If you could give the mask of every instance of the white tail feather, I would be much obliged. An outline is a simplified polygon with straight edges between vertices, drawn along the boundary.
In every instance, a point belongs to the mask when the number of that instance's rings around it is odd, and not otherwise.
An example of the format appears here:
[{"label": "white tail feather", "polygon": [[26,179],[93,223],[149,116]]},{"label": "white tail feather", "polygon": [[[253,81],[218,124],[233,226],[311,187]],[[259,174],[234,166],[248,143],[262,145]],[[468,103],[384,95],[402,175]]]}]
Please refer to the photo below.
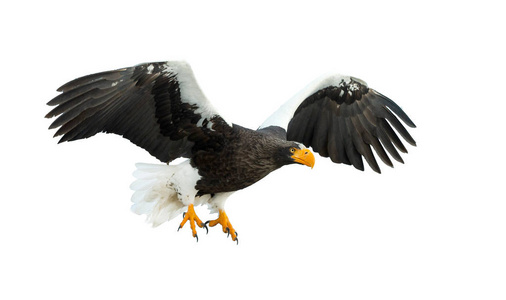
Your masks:
[{"label": "white tail feather", "polygon": [[[133,203],[131,209],[134,213],[147,215],[147,221],[152,223],[154,227],[172,219],[182,213],[191,202],[195,205],[209,204],[210,195],[205,195],[196,197],[197,191],[194,187],[200,178],[196,169],[192,167],[188,160],[177,165],[153,164],[138,163],[136,166],[137,170],[133,173],[136,180],[131,184],[130,188],[135,191],[131,199]],[[216,200],[210,205],[210,209],[217,212],[224,204],[224,197],[216,195]]]},{"label": "white tail feather", "polygon": [[137,214],[146,214],[148,222],[152,223],[154,227],[158,226],[164,222],[168,221],[180,214],[184,211],[185,205],[179,200],[178,195],[170,180],[178,169],[179,165],[173,166],[166,165],[144,164],[139,163],[135,165],[137,169],[133,175],[138,179],[131,184],[131,189],[135,191],[131,199],[133,203],[131,210]]}]

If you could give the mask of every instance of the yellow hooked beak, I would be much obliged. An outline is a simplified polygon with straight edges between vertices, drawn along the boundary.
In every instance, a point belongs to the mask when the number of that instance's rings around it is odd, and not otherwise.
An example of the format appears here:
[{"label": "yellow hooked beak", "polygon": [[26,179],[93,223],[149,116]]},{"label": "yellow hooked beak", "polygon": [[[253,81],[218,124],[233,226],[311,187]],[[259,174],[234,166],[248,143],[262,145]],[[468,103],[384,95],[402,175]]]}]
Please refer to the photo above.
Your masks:
[{"label": "yellow hooked beak", "polygon": [[291,157],[296,163],[302,164],[310,167],[313,168],[315,163],[315,158],[312,152],[308,149],[299,149],[293,148],[293,153]]}]

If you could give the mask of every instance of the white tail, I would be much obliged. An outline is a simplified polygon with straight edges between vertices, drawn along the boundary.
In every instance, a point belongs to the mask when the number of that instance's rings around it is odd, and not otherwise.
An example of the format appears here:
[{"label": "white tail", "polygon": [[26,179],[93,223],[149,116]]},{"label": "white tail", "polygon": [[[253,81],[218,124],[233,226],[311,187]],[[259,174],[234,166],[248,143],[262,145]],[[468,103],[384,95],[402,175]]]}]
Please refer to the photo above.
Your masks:
[{"label": "white tail", "polygon": [[206,204],[208,204],[212,214],[223,208],[226,198],[232,193],[219,193],[214,196],[211,202],[211,195],[196,196],[197,192],[195,187],[200,177],[196,168],[192,167],[189,160],[176,165],[156,164],[136,163],[136,170],[133,174],[136,179],[131,185],[130,188],[135,191],[131,199],[133,203],[131,209],[134,213],[147,215],[147,221],[152,223],[154,227],[161,225],[162,223],[170,220],[184,212],[189,204],[192,203],[196,206]]},{"label": "white tail", "polygon": [[131,185],[130,188],[135,191],[131,199],[133,203],[131,210],[137,214],[146,214],[148,222],[152,223],[154,227],[158,226],[164,222],[168,221],[182,213],[185,209],[185,205],[179,200],[177,188],[171,183],[171,179],[179,168],[180,165],[171,166],[163,164],[149,164],[139,163],[135,165],[137,169],[133,174],[136,179]]}]

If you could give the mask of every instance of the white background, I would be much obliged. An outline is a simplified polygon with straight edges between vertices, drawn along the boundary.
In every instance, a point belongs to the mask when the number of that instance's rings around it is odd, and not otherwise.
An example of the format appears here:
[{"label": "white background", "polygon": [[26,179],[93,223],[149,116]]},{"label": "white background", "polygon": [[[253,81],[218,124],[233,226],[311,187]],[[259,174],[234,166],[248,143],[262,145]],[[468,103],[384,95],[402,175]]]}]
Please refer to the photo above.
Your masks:
[{"label": "white background", "polygon": [[[0,8],[2,109],[1,121],[1,153],[2,193],[0,214],[0,299],[15,299],[265,299],[502,299],[506,299],[506,210],[504,185],[505,31],[504,10],[494,1],[416,1],[370,1],[288,2],[240,4],[233,2],[211,1],[174,4],[169,1],[83,1],[81,5],[68,1],[11,1]],[[43,118],[50,108],[44,104],[55,96],[59,85],[83,75],[145,62],[184,59],[191,64],[203,91],[228,120],[254,129],[283,102],[324,72],[336,72],[356,76],[398,103],[419,127],[411,131],[419,147],[409,146],[404,165],[397,163],[393,169],[383,166],[381,176],[368,169],[364,172],[317,157],[315,169],[295,165],[282,168],[252,187],[234,194],[227,202],[227,211],[240,236],[238,247],[216,227],[207,235],[201,230],[198,244],[187,227],[176,233],[180,218],[153,229],[128,209],[135,162],[158,162],[143,150],[117,136],[101,134],[87,140],[57,145],[47,128],[51,121]],[[214,218],[204,206],[197,210],[203,220]]]}]

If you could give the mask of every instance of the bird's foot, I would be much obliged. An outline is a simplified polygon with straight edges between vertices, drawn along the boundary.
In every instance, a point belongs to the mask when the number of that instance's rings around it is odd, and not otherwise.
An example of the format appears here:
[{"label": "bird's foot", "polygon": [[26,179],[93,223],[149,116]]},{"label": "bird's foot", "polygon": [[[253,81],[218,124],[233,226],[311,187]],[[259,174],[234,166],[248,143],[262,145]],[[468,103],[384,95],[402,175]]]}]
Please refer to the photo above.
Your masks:
[{"label": "bird's foot", "polygon": [[178,231],[184,226],[187,221],[189,221],[193,236],[193,237],[197,238],[196,239],[198,243],[198,238],[195,224],[201,228],[206,228],[206,232],[208,230],[206,224],[201,221],[196,214],[194,209],[194,205],[190,204],[187,211],[183,216],[183,220],[180,224]]},{"label": "bird's foot", "polygon": [[219,210],[219,215],[217,219],[216,220],[206,221],[205,225],[209,224],[210,227],[213,227],[219,224],[221,225],[224,233],[226,233],[231,236],[232,240],[237,242],[238,243],[237,233],[233,227],[232,226],[224,210]]}]

